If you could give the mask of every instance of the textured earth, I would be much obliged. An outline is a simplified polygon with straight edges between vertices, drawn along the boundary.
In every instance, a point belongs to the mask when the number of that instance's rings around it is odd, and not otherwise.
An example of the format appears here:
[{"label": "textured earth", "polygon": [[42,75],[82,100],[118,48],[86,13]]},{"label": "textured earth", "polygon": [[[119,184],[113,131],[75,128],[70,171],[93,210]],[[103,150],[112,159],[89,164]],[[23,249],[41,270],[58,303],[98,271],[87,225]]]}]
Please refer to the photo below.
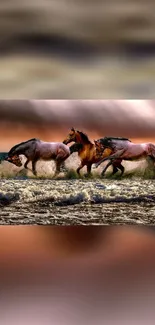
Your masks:
[{"label": "textured earth", "polygon": [[100,179],[86,180],[61,180],[43,179],[9,180],[2,179],[0,182],[1,186],[0,201],[1,208],[0,219],[0,224],[42,224],[65,225],[74,225],[121,224],[149,224],[155,225],[155,195],[154,180],[127,179],[119,180]]}]

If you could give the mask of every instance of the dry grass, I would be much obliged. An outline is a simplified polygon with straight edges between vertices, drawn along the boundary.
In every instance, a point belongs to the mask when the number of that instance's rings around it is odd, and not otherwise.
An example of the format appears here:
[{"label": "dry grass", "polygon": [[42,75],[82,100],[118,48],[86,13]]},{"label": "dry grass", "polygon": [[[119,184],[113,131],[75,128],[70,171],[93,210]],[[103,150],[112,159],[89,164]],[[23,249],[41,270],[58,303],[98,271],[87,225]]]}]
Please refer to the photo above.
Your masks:
[{"label": "dry grass", "polygon": [[[125,173],[121,179],[138,177],[144,179],[150,179],[155,177],[154,170],[148,166],[145,160],[135,162],[123,162],[125,169]],[[30,162],[28,166],[30,168],[27,170],[22,167],[17,167],[14,165],[7,162],[2,162],[0,166],[0,178],[19,178],[23,179],[30,178],[36,178],[32,172],[32,167]],[[77,167],[80,165],[80,160],[77,153],[73,153],[66,161],[65,166],[66,164],[66,172],[61,172],[57,179],[78,179],[79,177],[76,172]],[[52,179],[54,175],[55,171],[55,165],[54,161],[46,162],[40,160],[37,164],[37,169],[38,179]],[[104,163],[96,169],[92,169],[92,174],[91,179],[97,179],[102,178],[101,173],[106,163]],[[120,179],[120,172],[112,176],[111,177],[112,172],[112,168],[110,166],[103,178],[111,179],[115,180]],[[87,171],[85,166],[81,171],[81,179],[87,179],[85,176]],[[23,165],[25,161],[25,157],[21,156]]]}]

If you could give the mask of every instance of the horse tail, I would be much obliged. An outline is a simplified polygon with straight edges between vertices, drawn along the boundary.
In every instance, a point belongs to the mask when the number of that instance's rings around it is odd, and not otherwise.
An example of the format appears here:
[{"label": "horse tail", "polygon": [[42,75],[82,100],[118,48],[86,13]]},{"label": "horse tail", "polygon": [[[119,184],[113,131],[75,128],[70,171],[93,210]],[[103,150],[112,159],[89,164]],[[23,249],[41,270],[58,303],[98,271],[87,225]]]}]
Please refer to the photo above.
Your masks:
[{"label": "horse tail", "polygon": [[75,152],[79,152],[83,147],[83,144],[79,143],[76,143],[74,144],[69,147],[70,151],[70,155],[71,154]]},{"label": "horse tail", "polygon": [[155,159],[155,145],[151,143],[150,142],[148,150],[148,154]]}]

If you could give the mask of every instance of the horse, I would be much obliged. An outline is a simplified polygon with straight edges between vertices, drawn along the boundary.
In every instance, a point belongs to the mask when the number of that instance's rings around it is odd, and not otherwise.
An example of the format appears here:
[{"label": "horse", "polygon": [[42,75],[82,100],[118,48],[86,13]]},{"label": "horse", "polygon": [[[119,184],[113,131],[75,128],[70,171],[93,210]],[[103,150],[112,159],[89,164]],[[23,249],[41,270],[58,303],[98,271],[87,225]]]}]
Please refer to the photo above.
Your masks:
[{"label": "horse", "polygon": [[[137,144],[126,138],[120,138],[107,137],[100,139],[95,142],[96,149],[101,159],[96,163],[95,164],[95,168],[96,168],[103,162],[107,160],[113,161],[114,160],[119,158],[120,159],[128,161],[135,161],[140,160],[145,158],[148,162],[150,162],[150,158],[154,163],[155,159],[155,145],[152,143],[147,143]],[[112,153],[107,157],[101,157],[102,153],[108,148],[112,149]]]},{"label": "horse", "polygon": [[27,159],[24,165],[24,168],[28,169],[28,164],[31,160],[32,164],[32,171],[35,176],[37,176],[36,167],[36,165],[37,161],[41,160],[41,159],[45,161],[54,160],[56,163],[56,170],[55,175],[56,175],[61,172],[60,171],[60,167],[64,162],[70,155],[70,150],[68,146],[61,142],[45,142],[41,140],[36,138],[32,138],[24,142],[22,142],[12,147],[8,153],[8,157],[4,160],[10,161],[10,158],[13,159],[14,155],[24,155]]},{"label": "horse", "polygon": [[[78,167],[76,171],[77,171],[78,175],[80,175],[80,171],[85,165],[87,168],[87,176],[91,175],[91,170],[92,164],[96,163],[96,162],[100,161],[101,156],[97,154],[96,149],[96,145],[91,142],[86,134],[80,131],[73,128],[72,127],[68,135],[63,142],[66,145],[72,142],[76,143],[81,144],[81,148],[79,148],[78,153],[79,159],[80,157],[81,163],[79,167]],[[120,159],[116,159],[116,160],[112,162],[113,169],[113,173],[111,174],[115,174],[118,170],[119,168],[122,172],[124,172],[124,168],[121,164],[121,160]],[[102,158],[109,156],[112,152],[112,149],[108,148],[104,150],[104,154],[102,151]]]}]

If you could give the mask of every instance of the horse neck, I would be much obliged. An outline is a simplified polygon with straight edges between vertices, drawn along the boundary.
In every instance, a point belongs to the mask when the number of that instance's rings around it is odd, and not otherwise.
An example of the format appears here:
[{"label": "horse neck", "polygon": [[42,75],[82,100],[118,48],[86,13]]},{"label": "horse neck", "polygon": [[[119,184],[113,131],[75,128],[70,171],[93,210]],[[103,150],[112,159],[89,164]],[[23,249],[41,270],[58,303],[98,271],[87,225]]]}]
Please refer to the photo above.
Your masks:
[{"label": "horse neck", "polygon": [[22,154],[24,147],[23,145],[19,145],[15,148],[14,149],[13,151],[12,149],[12,153],[15,154]]},{"label": "horse neck", "polygon": [[12,148],[10,151],[11,154],[19,154],[17,155],[21,154],[25,154],[24,153],[27,148],[29,148],[30,145],[32,145],[32,142],[28,142],[26,143],[21,143]]},{"label": "horse neck", "polygon": [[77,132],[76,135],[76,142],[79,143],[83,144],[84,145],[91,145],[89,144],[93,145],[89,139],[87,140],[83,139],[80,133]]}]

